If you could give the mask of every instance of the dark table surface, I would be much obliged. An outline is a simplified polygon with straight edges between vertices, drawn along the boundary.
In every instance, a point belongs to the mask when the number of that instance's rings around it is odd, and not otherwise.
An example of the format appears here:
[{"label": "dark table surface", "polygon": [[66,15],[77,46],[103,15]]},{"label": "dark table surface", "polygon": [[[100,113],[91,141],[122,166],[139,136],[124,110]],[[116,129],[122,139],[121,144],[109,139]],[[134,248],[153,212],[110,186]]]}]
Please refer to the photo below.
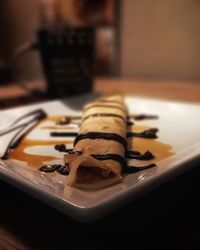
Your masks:
[{"label": "dark table surface", "polygon": [[[90,224],[83,224],[75,221],[57,211],[34,198],[24,193],[1,181],[0,184],[0,249],[111,249],[181,249],[185,250],[196,249],[200,249],[200,218],[199,214],[200,208],[199,202],[200,176],[200,162],[196,162],[193,167],[185,173],[171,181],[158,187],[154,190],[139,198],[135,201],[126,205],[98,221]],[[200,85],[195,83],[182,83],[176,82],[151,83],[152,91],[145,92],[145,86],[150,83],[144,81],[142,82],[132,81],[100,80],[95,84],[95,89],[104,93],[109,93],[116,90],[120,90],[123,92],[133,93],[141,95],[155,97],[200,103]],[[32,100],[23,93],[24,98],[20,99],[17,91],[18,100],[5,104],[6,94],[12,93],[11,99],[13,99],[14,89],[10,93],[10,85],[7,89],[3,87],[4,95],[0,96],[2,107],[8,107],[19,106],[21,99],[21,104],[29,103]],[[33,102],[43,100],[36,97]]]},{"label": "dark table surface", "polygon": [[196,249],[200,249],[200,217],[199,213],[200,209],[199,201],[200,177],[200,166],[197,164],[194,168],[175,179],[159,187],[135,201],[126,205],[103,218],[95,222],[88,224],[79,223],[37,200],[3,182],[0,183],[0,199],[1,203],[0,208],[0,249],[115,249],[120,246],[123,249],[181,249],[185,250]]}]

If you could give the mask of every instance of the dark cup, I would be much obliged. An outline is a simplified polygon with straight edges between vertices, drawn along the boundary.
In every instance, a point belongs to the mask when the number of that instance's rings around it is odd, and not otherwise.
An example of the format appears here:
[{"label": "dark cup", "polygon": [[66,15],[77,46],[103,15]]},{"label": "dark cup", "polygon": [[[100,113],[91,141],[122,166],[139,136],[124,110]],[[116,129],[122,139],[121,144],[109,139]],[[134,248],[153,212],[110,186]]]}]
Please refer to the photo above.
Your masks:
[{"label": "dark cup", "polygon": [[44,72],[47,80],[47,90],[48,96],[52,98],[70,96],[85,93],[92,91],[93,81],[94,50],[95,37],[93,28],[72,28],[61,26],[63,27],[51,28],[46,28],[38,30],[38,38],[40,51],[43,67]]}]

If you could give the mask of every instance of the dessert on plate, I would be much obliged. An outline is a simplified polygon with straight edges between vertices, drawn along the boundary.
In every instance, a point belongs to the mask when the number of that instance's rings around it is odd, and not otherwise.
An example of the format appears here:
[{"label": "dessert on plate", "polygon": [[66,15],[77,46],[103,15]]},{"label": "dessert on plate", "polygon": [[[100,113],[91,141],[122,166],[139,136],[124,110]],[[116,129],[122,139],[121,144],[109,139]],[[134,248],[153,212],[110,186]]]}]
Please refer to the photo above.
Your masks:
[{"label": "dessert on plate", "polygon": [[126,134],[127,136],[127,109],[121,96],[116,95],[105,98],[103,98],[85,105],[78,135],[75,139],[73,145],[74,147],[72,153],[64,155],[64,160],[69,169],[69,174],[67,178],[67,184],[76,187],[94,189],[109,186],[122,180],[122,168],[126,165],[125,156],[127,145]]}]

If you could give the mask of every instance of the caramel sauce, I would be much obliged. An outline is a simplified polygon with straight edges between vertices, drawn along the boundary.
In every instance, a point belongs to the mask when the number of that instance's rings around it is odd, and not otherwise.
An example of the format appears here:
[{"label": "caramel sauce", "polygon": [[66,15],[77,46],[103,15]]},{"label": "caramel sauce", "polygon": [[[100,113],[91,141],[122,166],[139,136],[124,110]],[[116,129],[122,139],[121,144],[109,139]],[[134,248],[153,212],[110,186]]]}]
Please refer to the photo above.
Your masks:
[{"label": "caramel sauce", "polygon": [[73,142],[71,141],[50,141],[38,140],[24,139],[20,144],[18,147],[13,150],[12,151],[9,156],[9,159],[15,159],[23,161],[26,161],[30,167],[36,168],[37,169],[41,166],[44,161],[48,161],[55,160],[56,158],[51,156],[35,155],[30,154],[26,152],[25,151],[26,148],[33,146],[47,146],[54,145],[60,143],[66,144],[71,143]]},{"label": "caramel sauce", "polygon": [[[152,151],[155,156],[155,157],[152,162],[156,162],[164,159],[174,154],[175,153],[171,150],[173,149],[171,145],[163,143],[157,140],[151,140],[144,138],[132,137],[134,138],[128,138],[129,151],[130,150],[132,150],[142,152],[150,151],[151,153]],[[135,125],[133,130],[139,132],[147,129],[150,129],[150,127],[143,125]]]},{"label": "caramel sauce", "polygon": [[[74,128],[74,126],[70,126],[70,123],[69,125],[67,124],[61,125],[57,124],[62,120],[63,117],[66,117],[64,116],[49,116],[51,117],[47,117],[41,122],[45,122],[49,121],[53,122],[58,125],[54,125],[42,126],[41,129],[48,130],[73,130]],[[70,119],[81,119],[81,117],[77,116],[66,116],[67,117]]]},{"label": "caramel sauce", "polygon": [[168,144],[165,144],[161,142],[155,140],[151,140],[143,138],[134,138],[130,144],[130,148],[134,148],[134,150],[141,152],[146,152],[148,149],[151,153],[152,151],[155,158],[152,160],[147,161],[150,163],[155,163],[168,157],[174,154],[174,153],[172,150],[172,146]]},{"label": "caramel sauce", "polygon": [[140,125],[134,124],[133,129],[129,130],[132,131],[137,132],[141,132],[145,130],[151,129],[151,127],[144,125]]},{"label": "caramel sauce", "polygon": [[51,116],[49,117],[48,117],[44,120],[42,121],[51,121],[56,123],[60,121],[62,117],[63,116]]},{"label": "caramel sauce", "polygon": [[[55,160],[56,158],[51,156],[35,155],[25,152],[25,149],[32,146],[49,146],[59,144],[69,144],[73,142],[69,140],[58,141],[56,140],[51,141],[41,140],[35,140],[29,139],[25,137],[18,146],[14,149],[13,149],[9,155],[8,159],[14,159],[24,161],[31,167],[37,169],[41,166],[44,161],[48,161]],[[48,121],[59,122],[61,118],[61,116],[51,116],[53,117],[48,117],[44,119],[39,123],[40,125],[45,122]],[[60,128],[61,127],[55,126],[50,126],[50,127],[50,131],[52,127],[56,127],[56,130]],[[68,125],[61,128],[64,129],[69,129]],[[43,129],[49,129],[47,126],[41,127]]]},{"label": "caramel sauce", "polygon": [[70,119],[77,120],[81,119],[83,117],[79,116],[67,116],[63,115],[63,116],[51,116],[44,119],[43,121],[52,121],[56,123],[60,122],[61,121],[63,117],[66,117]]}]

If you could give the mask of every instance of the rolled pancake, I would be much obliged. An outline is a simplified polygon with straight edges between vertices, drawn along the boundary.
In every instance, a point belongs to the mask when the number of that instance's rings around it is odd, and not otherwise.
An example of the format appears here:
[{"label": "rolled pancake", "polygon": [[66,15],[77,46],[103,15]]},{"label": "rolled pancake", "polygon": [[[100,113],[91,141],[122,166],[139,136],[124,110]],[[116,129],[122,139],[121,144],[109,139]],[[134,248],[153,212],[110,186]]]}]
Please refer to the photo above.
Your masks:
[{"label": "rolled pancake", "polygon": [[76,187],[88,189],[96,189],[106,187],[122,180],[122,166],[125,161],[125,153],[127,145],[126,139],[127,129],[127,125],[126,121],[127,117],[127,110],[122,97],[117,95],[100,99],[97,101],[90,103],[85,106],[78,136],[75,138],[73,154],[66,154],[64,157],[65,164],[68,165],[70,171],[67,180],[67,184]]}]

